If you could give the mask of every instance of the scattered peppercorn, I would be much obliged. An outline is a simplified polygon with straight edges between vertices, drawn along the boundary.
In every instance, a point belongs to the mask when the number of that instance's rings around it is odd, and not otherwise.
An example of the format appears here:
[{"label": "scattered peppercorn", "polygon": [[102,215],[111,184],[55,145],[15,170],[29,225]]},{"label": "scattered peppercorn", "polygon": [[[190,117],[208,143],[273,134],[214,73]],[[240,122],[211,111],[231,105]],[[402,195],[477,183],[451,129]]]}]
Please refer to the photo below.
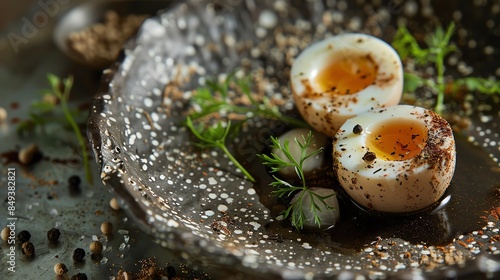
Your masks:
[{"label": "scattered peppercorn", "polygon": [[373,152],[366,152],[362,159],[366,162],[369,163],[373,162],[376,158],[376,154]]},{"label": "scattered peppercorn", "polygon": [[21,164],[28,165],[36,162],[42,159],[43,156],[39,149],[37,145],[33,143],[26,147],[21,149],[18,154],[18,159]]},{"label": "scattered peppercorn", "polygon": [[86,253],[85,253],[84,249],[80,248],[76,248],[73,253],[73,260],[77,262],[82,262],[84,258]]},{"label": "scattered peppercorn", "polygon": [[118,203],[116,198],[113,198],[111,199],[109,204],[112,209],[114,210],[118,210],[120,209],[120,205]]},{"label": "scattered peppercorn", "polygon": [[106,235],[111,234],[113,230],[113,226],[112,223],[108,222],[104,222],[102,223],[100,228],[102,233]]},{"label": "scattered peppercorn", "polygon": [[68,272],[68,270],[65,264],[61,263],[56,263],[54,266],[54,273],[55,271],[56,275],[60,275],[61,276]]},{"label": "scattered peppercorn", "polygon": [[1,235],[2,240],[7,241],[10,235],[11,231],[9,227],[4,227],[6,228],[3,228],[0,235]]},{"label": "scattered peppercorn", "polygon": [[81,193],[80,185],[81,181],[80,177],[77,175],[73,175],[68,178],[68,184],[69,190],[71,195],[77,195]]},{"label": "scattered peppercorn", "polygon": [[29,258],[33,258],[35,255],[35,250],[34,246],[31,242],[27,241],[22,244],[22,253],[28,257]]},{"label": "scattered peppercorn", "polygon": [[59,230],[60,229],[52,228],[47,233],[47,237],[49,241],[49,242],[53,243],[57,243],[61,234]]},{"label": "scattered peppercorn", "polygon": [[72,280],[86,280],[88,279],[85,273],[77,273],[77,274],[72,276],[71,279]]},{"label": "scattered peppercorn", "polygon": [[353,133],[356,134],[361,134],[361,133],[363,130],[362,126],[358,124],[356,124],[353,129]]},{"label": "scattered peppercorn", "polygon": [[31,235],[28,231],[24,230],[20,231],[22,232],[19,232],[18,236],[17,236],[19,241],[22,243],[24,243],[30,240],[31,236]]},{"label": "scattered peppercorn", "polygon": [[176,271],[174,267],[170,265],[167,265],[166,270],[167,275],[168,279],[173,279],[176,275]]},{"label": "scattered peppercorn", "polygon": [[103,246],[101,242],[97,241],[93,241],[90,245],[90,251],[94,254],[101,254],[103,249]]},{"label": "scattered peppercorn", "polygon": [[68,183],[70,187],[72,187],[79,188],[79,187],[81,183],[81,178],[77,175],[73,175],[68,178]]},{"label": "scattered peppercorn", "polygon": [[7,118],[8,114],[6,110],[2,107],[0,107],[0,124],[2,124]]}]

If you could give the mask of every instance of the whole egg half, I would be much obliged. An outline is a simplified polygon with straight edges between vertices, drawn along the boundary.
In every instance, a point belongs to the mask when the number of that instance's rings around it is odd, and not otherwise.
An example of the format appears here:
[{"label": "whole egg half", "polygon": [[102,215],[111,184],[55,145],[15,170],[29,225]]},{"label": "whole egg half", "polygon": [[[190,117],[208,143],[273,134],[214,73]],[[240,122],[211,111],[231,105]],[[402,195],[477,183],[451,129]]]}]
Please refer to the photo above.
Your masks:
[{"label": "whole egg half", "polygon": [[346,120],[360,113],[368,111],[374,108],[381,108],[395,105],[399,103],[401,97],[403,85],[403,71],[401,61],[398,55],[392,47],[383,41],[373,36],[362,34],[343,34],[325,39],[306,48],[293,62],[291,70],[291,85],[296,106],[302,116],[314,129],[332,137]]},{"label": "whole egg half", "polygon": [[398,213],[411,212],[420,210],[430,206],[441,198],[450,184],[454,173],[456,158],[455,143],[451,127],[445,120],[431,110],[407,105],[400,105],[382,109],[377,109],[357,115],[344,123],[334,138],[333,149],[334,169],[343,188],[354,201],[363,206],[376,211]]}]

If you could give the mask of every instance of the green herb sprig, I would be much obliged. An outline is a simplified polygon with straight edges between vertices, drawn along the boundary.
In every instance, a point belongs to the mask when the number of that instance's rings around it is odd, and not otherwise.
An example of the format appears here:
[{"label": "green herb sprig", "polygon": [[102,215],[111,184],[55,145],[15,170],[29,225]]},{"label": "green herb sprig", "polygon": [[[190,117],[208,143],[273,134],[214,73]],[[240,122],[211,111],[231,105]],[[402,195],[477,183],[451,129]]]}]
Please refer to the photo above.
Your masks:
[{"label": "green herb sprig", "polygon": [[53,101],[43,100],[35,102],[30,106],[29,119],[20,123],[17,128],[17,132],[21,133],[34,130],[37,126],[42,128],[49,123],[55,123],[63,125],[68,124],[74,133],[77,139],[82,152],[82,160],[84,167],[87,180],[89,184],[93,184],[92,172],[91,172],[86,141],[82,134],[75,118],[76,112],[69,108],[68,102],[73,84],[73,77],[62,79],[52,74],[48,74],[47,78],[51,88],[43,93],[48,97],[54,99]]},{"label": "green herb sprig", "polygon": [[[457,50],[456,46],[449,43],[455,29],[455,25],[452,21],[445,30],[441,27],[436,28],[435,32],[426,36],[424,41],[428,48],[421,48],[416,39],[404,25],[400,26],[394,38],[392,44],[402,59],[412,58],[417,65],[423,66],[434,63],[437,73],[436,81],[424,78],[411,73],[405,73],[404,92],[414,92],[418,87],[426,86],[432,89],[437,95],[434,111],[439,114],[442,114],[444,107],[444,98],[446,86],[444,73],[445,71],[444,61],[445,57],[451,53]],[[487,94],[496,94],[500,93],[500,81],[475,77],[466,77],[453,80],[450,89],[455,92],[462,88],[472,91],[476,91]]]},{"label": "green herb sprig", "polygon": [[203,148],[218,148],[222,150],[235,165],[238,169],[239,168],[242,172],[250,181],[255,182],[255,180],[252,176],[239,162],[231,153],[226,146],[226,140],[230,131],[231,127],[231,122],[229,121],[225,126],[220,122],[208,127],[201,124],[199,125],[195,125],[189,116],[186,121],[186,125],[190,130],[201,142],[195,144]]},{"label": "green herb sprig", "polygon": [[[277,106],[272,104],[271,100],[267,96],[262,97],[258,100],[252,92],[252,80],[250,76],[239,78],[236,76],[237,71],[231,71],[222,83],[214,79],[207,80],[206,85],[197,89],[192,99],[192,103],[195,109],[190,115],[191,119],[195,120],[217,113],[222,113],[226,115],[232,114],[235,117],[243,121],[245,121],[253,117],[259,117],[278,120],[296,127],[309,127],[305,122],[299,119],[287,116],[282,113]],[[234,102],[230,96],[230,91],[239,92],[248,99],[249,104],[238,104]]]},{"label": "green herb sprig", "polygon": [[305,160],[322,152],[323,148],[308,153],[307,150],[313,142],[311,130],[300,142],[296,137],[294,140],[301,150],[300,158],[297,161],[292,155],[289,146],[289,141],[286,140],[282,145],[277,137],[271,137],[271,148],[281,150],[287,159],[283,159],[272,152],[270,155],[264,154],[257,155],[264,161],[264,164],[270,166],[272,174],[288,167],[294,167],[297,175],[301,182],[301,186],[295,186],[286,181],[279,178],[273,174],[274,180],[270,185],[278,189],[272,192],[279,197],[289,197],[296,192],[301,191],[300,195],[295,199],[283,213],[284,218],[291,217],[291,222],[294,227],[299,230],[303,229],[304,223],[306,216],[303,209],[303,202],[305,197],[309,196],[312,202],[309,210],[313,213],[315,223],[321,227],[321,220],[318,213],[322,211],[320,205],[323,205],[325,209],[332,209],[325,200],[334,195],[322,196],[309,189],[306,182],[303,170],[303,164]]},{"label": "green herb sprig", "polygon": [[[252,92],[252,80],[250,76],[245,76],[238,79],[236,70],[228,74],[224,81],[220,82],[215,79],[211,79],[207,80],[206,85],[201,87],[196,90],[191,100],[192,110],[186,120],[186,125],[197,139],[201,141],[196,145],[206,148],[218,148],[222,150],[235,165],[250,181],[255,182],[253,177],[230,152],[226,145],[226,141],[248,120],[255,117],[278,120],[291,125],[301,127],[309,127],[306,123],[299,119],[284,115],[267,97],[256,97]],[[206,119],[214,116],[217,115],[212,121],[206,121]],[[247,102],[235,101],[239,99],[246,99]],[[232,127],[231,119],[236,121]]]}]

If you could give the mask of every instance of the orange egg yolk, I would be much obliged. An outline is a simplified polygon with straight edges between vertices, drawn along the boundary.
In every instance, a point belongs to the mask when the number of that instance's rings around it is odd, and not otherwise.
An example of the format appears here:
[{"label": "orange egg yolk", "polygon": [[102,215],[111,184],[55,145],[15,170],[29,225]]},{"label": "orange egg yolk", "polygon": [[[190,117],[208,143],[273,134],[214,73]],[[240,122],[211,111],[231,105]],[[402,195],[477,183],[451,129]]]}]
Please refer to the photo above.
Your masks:
[{"label": "orange egg yolk", "polygon": [[337,94],[350,94],[358,92],[373,84],[376,79],[377,73],[377,65],[369,55],[360,56],[360,55],[345,55],[341,58],[336,60],[332,60],[327,66],[320,70],[316,78],[316,83],[319,85],[322,92],[331,92]]},{"label": "orange egg yolk", "polygon": [[428,133],[426,127],[422,124],[409,120],[391,120],[386,122],[378,123],[376,127],[370,129],[367,141],[367,146],[371,152],[374,152],[378,158],[391,161],[404,160],[413,158],[420,154],[423,148],[425,147]]}]

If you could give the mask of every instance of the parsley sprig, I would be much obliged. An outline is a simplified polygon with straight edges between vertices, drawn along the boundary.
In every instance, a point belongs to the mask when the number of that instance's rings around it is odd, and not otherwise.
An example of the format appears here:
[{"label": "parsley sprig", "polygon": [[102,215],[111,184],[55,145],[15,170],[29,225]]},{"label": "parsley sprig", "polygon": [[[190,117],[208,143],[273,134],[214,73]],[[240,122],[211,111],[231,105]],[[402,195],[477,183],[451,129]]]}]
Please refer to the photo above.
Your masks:
[{"label": "parsley sprig", "polygon": [[87,181],[91,184],[93,183],[92,174],[90,166],[86,141],[75,118],[78,112],[70,109],[68,102],[73,84],[73,77],[62,79],[52,74],[48,74],[47,78],[51,88],[44,92],[46,98],[40,101],[35,102],[30,106],[29,119],[22,122],[18,125],[17,130],[20,133],[32,131],[37,127],[45,128],[43,127],[50,123],[55,123],[63,125],[69,125],[76,137],[82,152],[82,159],[85,171]]},{"label": "parsley sprig", "polygon": [[231,153],[228,149],[226,145],[226,140],[230,131],[231,127],[231,123],[229,120],[224,126],[222,121],[210,126],[208,126],[201,124],[195,125],[189,116],[186,121],[186,125],[190,130],[201,142],[194,144],[202,148],[218,148],[222,150],[235,165],[238,169],[239,168],[242,172],[250,181],[255,182],[255,180],[253,177],[239,162]]},{"label": "parsley sprig", "polygon": [[299,230],[303,229],[304,223],[306,219],[306,215],[303,209],[304,198],[309,195],[311,203],[309,210],[313,213],[315,223],[321,227],[321,220],[317,212],[322,212],[321,205],[326,209],[332,209],[325,200],[334,195],[321,196],[308,187],[305,178],[303,168],[303,164],[305,160],[322,152],[323,147],[308,153],[308,148],[314,143],[311,130],[306,137],[302,136],[302,142],[296,138],[294,140],[302,152],[299,159],[295,159],[292,155],[289,147],[290,143],[286,139],[282,145],[277,137],[271,137],[271,148],[281,150],[286,158],[284,159],[273,153],[269,155],[265,154],[258,155],[264,162],[264,164],[270,166],[272,174],[288,167],[294,167],[297,175],[301,182],[301,185],[296,186],[274,175],[273,176],[274,180],[270,185],[277,189],[272,193],[280,197],[288,197],[297,192],[301,192],[283,213],[284,218],[291,217],[291,222],[294,227]]},{"label": "parsley sprig", "polygon": [[457,50],[455,45],[450,44],[450,40],[455,30],[455,25],[452,21],[445,30],[441,27],[436,28],[435,32],[427,35],[424,41],[428,48],[421,48],[416,39],[405,26],[401,25],[398,30],[395,36],[392,44],[400,56],[402,60],[409,58],[413,59],[417,65],[423,66],[431,64],[435,66],[437,73],[436,82],[431,79],[427,79],[411,73],[406,72],[404,78],[405,78],[404,89],[405,92],[413,92],[419,87],[426,86],[432,89],[437,95],[435,106],[434,110],[439,114],[442,114],[444,107],[444,100],[445,90],[448,88],[455,92],[462,88],[472,91],[477,91],[486,94],[496,94],[500,93],[500,81],[489,79],[474,77],[468,77],[456,79],[450,83],[451,87],[446,87],[444,74],[445,72],[444,60],[446,56]]}]

